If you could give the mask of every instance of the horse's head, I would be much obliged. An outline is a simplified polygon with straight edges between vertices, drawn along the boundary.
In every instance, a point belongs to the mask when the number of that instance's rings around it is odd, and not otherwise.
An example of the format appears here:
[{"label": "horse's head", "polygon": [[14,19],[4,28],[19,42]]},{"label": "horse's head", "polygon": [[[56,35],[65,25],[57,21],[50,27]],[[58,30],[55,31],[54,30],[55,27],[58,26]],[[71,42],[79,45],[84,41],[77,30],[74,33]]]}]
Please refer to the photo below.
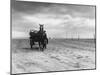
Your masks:
[{"label": "horse's head", "polygon": [[43,31],[43,28],[44,24],[39,24],[40,26],[40,31]]},{"label": "horse's head", "polygon": [[41,29],[42,27],[43,29],[44,24],[39,24]]}]

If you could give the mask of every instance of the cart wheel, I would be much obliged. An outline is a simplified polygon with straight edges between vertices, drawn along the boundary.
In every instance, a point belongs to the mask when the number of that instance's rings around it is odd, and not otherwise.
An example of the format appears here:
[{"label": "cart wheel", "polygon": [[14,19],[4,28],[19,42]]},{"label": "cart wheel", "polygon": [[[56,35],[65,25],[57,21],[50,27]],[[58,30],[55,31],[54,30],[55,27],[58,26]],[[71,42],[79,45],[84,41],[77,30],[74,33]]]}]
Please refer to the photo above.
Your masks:
[{"label": "cart wheel", "polygon": [[44,46],[40,45],[40,51],[43,51],[43,47]]}]

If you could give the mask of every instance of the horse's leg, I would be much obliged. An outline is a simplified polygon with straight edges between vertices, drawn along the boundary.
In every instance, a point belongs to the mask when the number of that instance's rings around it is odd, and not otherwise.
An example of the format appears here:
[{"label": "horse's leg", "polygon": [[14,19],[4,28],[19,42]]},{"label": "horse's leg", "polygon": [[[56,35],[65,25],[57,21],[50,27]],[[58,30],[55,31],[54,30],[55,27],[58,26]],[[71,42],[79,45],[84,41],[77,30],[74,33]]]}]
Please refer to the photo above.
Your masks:
[{"label": "horse's leg", "polygon": [[39,42],[39,49],[42,50],[43,46],[42,47],[42,42]]},{"label": "horse's leg", "polygon": [[43,42],[41,42],[41,49],[43,52]]},{"label": "horse's leg", "polygon": [[46,42],[48,45],[48,39],[47,37]]},{"label": "horse's leg", "polygon": [[46,43],[45,45],[45,50],[46,48]]},{"label": "horse's leg", "polygon": [[45,44],[43,44],[43,50],[45,48]]},{"label": "horse's leg", "polygon": [[32,44],[30,44],[30,48],[32,49]]},{"label": "horse's leg", "polygon": [[46,45],[47,41],[45,39],[43,43],[43,48],[47,49],[46,48]]},{"label": "horse's leg", "polygon": [[43,50],[46,49],[46,40],[44,40],[43,43]]},{"label": "horse's leg", "polygon": [[42,43],[42,51],[44,51],[44,45]]},{"label": "horse's leg", "polygon": [[34,41],[33,40],[33,45],[35,45]]},{"label": "horse's leg", "polygon": [[44,42],[43,44],[43,50],[45,47]]},{"label": "horse's leg", "polygon": [[44,51],[43,50],[43,41],[41,41],[40,44],[40,50]]},{"label": "horse's leg", "polygon": [[32,43],[32,39],[30,39],[30,46],[32,50],[32,45],[33,47]]},{"label": "horse's leg", "polygon": [[39,50],[40,48],[40,42],[38,42],[39,46]]}]

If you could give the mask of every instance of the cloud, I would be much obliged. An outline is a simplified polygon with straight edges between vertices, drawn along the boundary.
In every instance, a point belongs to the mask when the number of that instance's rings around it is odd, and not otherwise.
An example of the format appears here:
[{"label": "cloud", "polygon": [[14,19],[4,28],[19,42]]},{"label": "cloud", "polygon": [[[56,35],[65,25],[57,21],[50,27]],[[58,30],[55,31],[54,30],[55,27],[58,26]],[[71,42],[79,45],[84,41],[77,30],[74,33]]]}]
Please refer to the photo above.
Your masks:
[{"label": "cloud", "polygon": [[[13,32],[16,38],[17,37],[21,37],[26,36],[24,37],[29,36],[26,34],[28,34],[30,29],[37,29],[38,31],[39,27],[39,24],[44,24],[44,27],[47,32],[48,36],[51,37],[70,37],[74,36],[72,37],[77,37],[77,35],[81,35],[79,36],[87,38],[90,37],[92,38],[94,33],[95,33],[95,7],[91,6],[87,6],[73,5],[67,4],[65,5],[61,4],[49,3],[33,2],[23,2],[17,1],[12,3],[12,31],[15,31]],[[16,36],[17,34],[18,36]],[[20,35],[21,34],[23,35]]]},{"label": "cloud", "polygon": [[11,0],[13,1],[12,4],[12,8],[16,10],[17,12],[21,12],[27,14],[36,14],[41,13],[48,14],[52,13],[50,14],[56,14],[60,15],[61,14],[68,14],[73,16],[74,17],[85,17],[94,18],[95,16],[95,7],[93,6],[77,5],[68,4],[64,4],[50,3],[36,2],[31,2],[21,1],[17,1]]},{"label": "cloud", "polygon": [[[56,25],[62,22],[63,21],[63,17],[61,18],[57,18],[55,19],[56,16],[54,15],[49,15],[45,14],[47,15],[43,14],[38,14],[34,15],[28,15],[23,17],[28,21],[38,23],[47,24]],[[58,17],[59,17],[59,16],[58,15]]]}]

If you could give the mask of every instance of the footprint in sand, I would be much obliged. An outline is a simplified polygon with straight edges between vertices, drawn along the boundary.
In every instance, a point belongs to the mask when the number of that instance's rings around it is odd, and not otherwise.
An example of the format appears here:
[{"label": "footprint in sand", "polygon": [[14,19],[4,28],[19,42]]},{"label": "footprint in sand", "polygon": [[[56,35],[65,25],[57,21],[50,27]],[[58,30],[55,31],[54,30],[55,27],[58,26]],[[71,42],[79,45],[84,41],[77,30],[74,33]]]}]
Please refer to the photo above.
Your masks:
[{"label": "footprint in sand", "polygon": [[50,62],[46,60],[46,61],[43,62]]},{"label": "footprint in sand", "polygon": [[76,59],[80,59],[84,57],[80,55],[76,57],[78,58]]}]

